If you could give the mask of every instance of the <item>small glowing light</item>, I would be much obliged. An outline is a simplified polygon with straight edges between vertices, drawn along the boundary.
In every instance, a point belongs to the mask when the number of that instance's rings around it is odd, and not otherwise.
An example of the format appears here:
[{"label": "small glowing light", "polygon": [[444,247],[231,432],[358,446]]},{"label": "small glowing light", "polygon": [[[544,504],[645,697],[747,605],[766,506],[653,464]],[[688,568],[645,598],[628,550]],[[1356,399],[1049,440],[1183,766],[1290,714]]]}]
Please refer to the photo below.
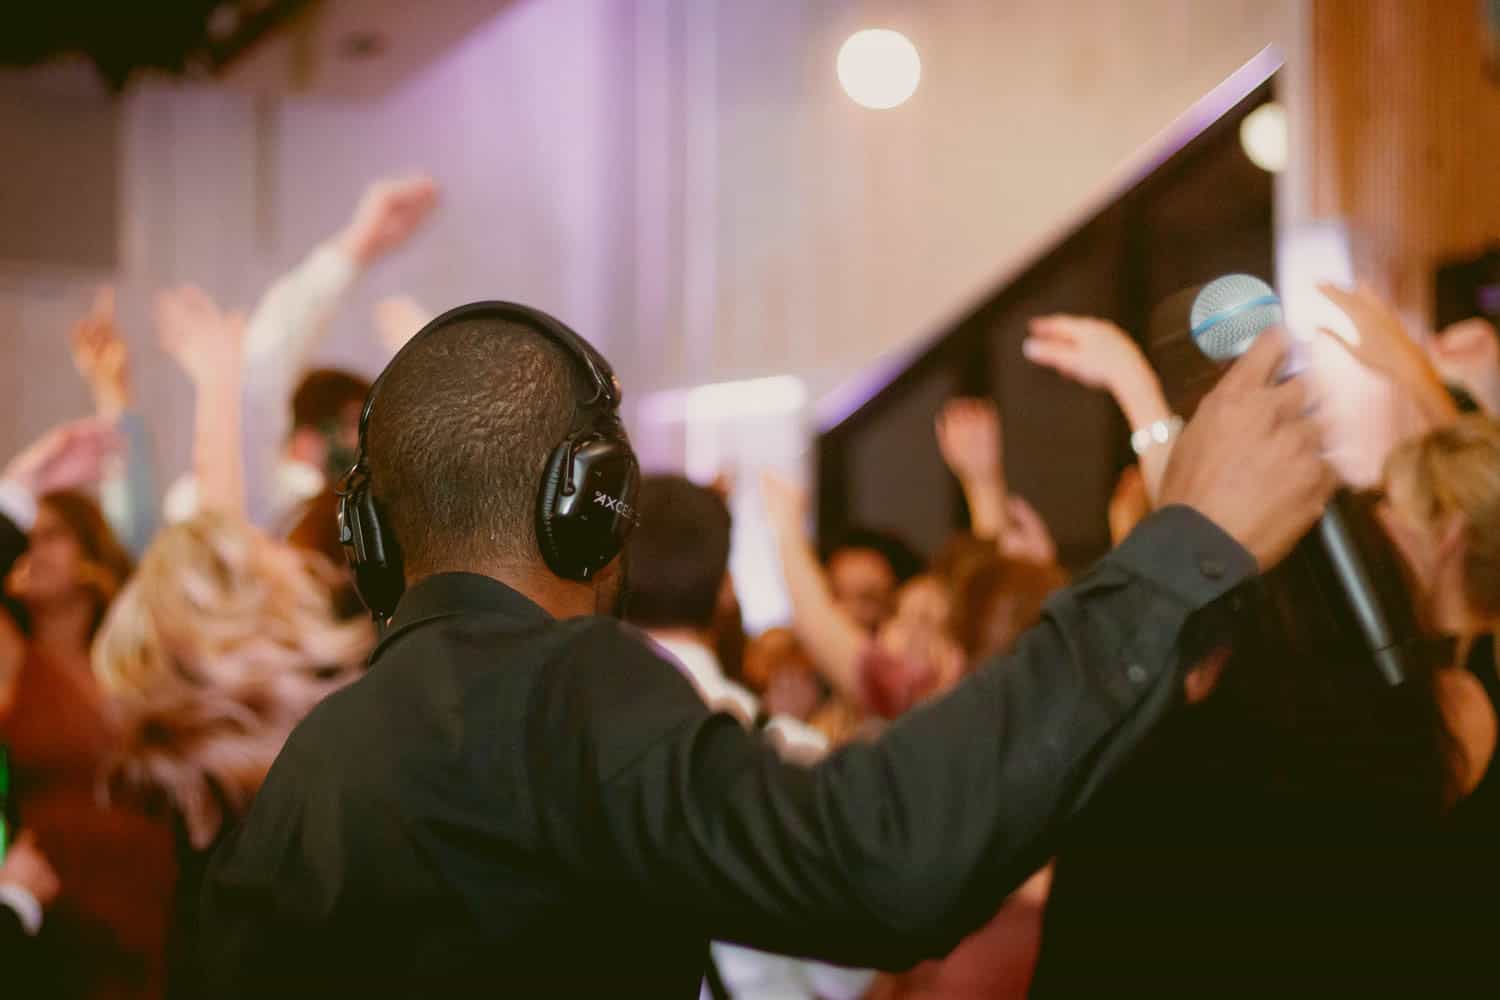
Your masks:
[{"label": "small glowing light", "polygon": [[1285,110],[1278,102],[1267,102],[1249,113],[1241,122],[1240,137],[1243,149],[1249,159],[1259,167],[1269,172],[1279,172],[1286,167],[1288,156],[1288,128]]},{"label": "small glowing light", "polygon": [[874,109],[890,109],[898,106],[910,98],[917,88],[921,73],[920,57],[913,43],[901,33],[887,29],[865,29],[852,34],[840,48],[837,59],[837,75],[844,90],[857,104]]}]

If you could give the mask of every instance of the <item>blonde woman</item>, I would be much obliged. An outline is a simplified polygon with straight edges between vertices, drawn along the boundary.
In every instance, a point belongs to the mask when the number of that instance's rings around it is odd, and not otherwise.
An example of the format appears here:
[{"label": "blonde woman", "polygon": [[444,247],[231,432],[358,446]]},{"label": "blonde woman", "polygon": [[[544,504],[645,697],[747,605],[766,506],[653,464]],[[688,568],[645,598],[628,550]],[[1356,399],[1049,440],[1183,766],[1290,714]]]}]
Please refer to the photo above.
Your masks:
[{"label": "blonde woman", "polygon": [[[1497,672],[1494,635],[1500,624],[1500,426],[1484,416],[1466,416],[1397,447],[1387,459],[1384,484],[1386,497],[1381,509],[1383,523],[1413,572],[1429,621],[1436,630],[1457,638],[1455,663],[1466,665],[1468,672],[1456,672],[1448,684],[1461,729],[1468,733],[1469,785],[1477,787],[1496,742],[1496,713],[1500,708],[1500,676]],[[1500,789],[1493,792],[1500,817]]]},{"label": "blonde woman", "polygon": [[164,294],[157,305],[163,343],[191,378],[197,394],[195,466],[205,507],[201,513],[158,534],[105,618],[92,651],[93,669],[118,721],[120,745],[104,776],[115,800],[140,802],[172,817],[177,834],[179,879],[170,945],[169,991],[174,998],[200,994],[194,960],[198,890],[206,860],[223,833],[248,807],[291,729],[321,698],[350,678],[374,640],[369,625],[340,623],[332,607],[333,571],[324,559],[265,537],[246,520],[239,442],[243,323],[193,288]]},{"label": "blonde woman", "polygon": [[222,833],[249,805],[292,727],[326,694],[349,679],[368,651],[373,637],[367,625],[341,623],[335,618],[325,571],[318,559],[263,537],[242,518],[208,513],[165,530],[147,551],[135,575],[107,615],[93,652],[95,672],[118,717],[121,745],[105,776],[117,800],[140,802],[170,814],[178,833],[179,883],[171,943],[169,979],[173,996],[192,996],[196,899],[204,864]]}]

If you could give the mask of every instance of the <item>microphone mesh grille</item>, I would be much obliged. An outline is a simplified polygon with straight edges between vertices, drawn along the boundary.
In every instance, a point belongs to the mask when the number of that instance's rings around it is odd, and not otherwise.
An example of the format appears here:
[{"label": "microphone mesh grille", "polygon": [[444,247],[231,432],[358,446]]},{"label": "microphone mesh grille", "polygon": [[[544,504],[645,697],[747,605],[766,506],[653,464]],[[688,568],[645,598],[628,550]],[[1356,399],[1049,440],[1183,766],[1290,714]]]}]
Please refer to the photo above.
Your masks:
[{"label": "microphone mesh grille", "polygon": [[1203,287],[1194,301],[1190,317],[1193,339],[1201,350],[1211,359],[1222,362],[1234,359],[1244,353],[1263,330],[1282,322],[1282,312],[1280,302],[1271,287],[1259,278],[1242,274],[1225,275]]}]

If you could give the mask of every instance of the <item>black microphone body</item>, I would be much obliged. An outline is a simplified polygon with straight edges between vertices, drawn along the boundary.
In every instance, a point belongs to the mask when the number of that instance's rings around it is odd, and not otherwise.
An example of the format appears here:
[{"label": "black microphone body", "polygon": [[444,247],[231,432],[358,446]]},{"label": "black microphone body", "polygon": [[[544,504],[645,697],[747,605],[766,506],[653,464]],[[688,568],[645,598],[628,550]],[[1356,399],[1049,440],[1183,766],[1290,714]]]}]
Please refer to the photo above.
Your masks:
[{"label": "black microphone body", "polygon": [[[1350,502],[1349,493],[1342,491],[1334,497],[1319,520],[1318,533],[1340,587],[1359,626],[1374,661],[1383,679],[1392,686],[1405,682],[1404,642],[1391,626],[1380,592],[1367,568],[1344,511]],[[1282,322],[1279,301],[1269,285],[1249,275],[1228,275],[1202,286],[1193,302],[1190,327],[1195,344],[1213,361],[1228,362],[1242,354],[1264,329]],[[1292,356],[1277,379],[1291,378],[1301,373],[1302,365]]]},{"label": "black microphone body", "polygon": [[1405,681],[1402,639],[1397,636],[1386,615],[1376,586],[1368,571],[1344,514],[1344,508],[1349,494],[1341,492],[1335,496],[1320,518],[1318,529],[1320,540],[1329,558],[1342,590],[1363,634],[1377,668],[1388,684],[1395,686]]}]

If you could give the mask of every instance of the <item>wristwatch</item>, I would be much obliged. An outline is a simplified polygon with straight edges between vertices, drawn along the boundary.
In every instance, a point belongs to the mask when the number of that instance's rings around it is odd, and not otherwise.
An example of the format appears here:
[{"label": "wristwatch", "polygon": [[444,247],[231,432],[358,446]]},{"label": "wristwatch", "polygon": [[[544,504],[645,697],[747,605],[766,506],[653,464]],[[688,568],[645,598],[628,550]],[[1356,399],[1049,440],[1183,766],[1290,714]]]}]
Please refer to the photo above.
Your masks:
[{"label": "wristwatch", "polygon": [[1130,440],[1132,449],[1138,457],[1155,446],[1168,444],[1176,438],[1184,426],[1184,420],[1175,414],[1166,418],[1160,419],[1132,431]]}]

